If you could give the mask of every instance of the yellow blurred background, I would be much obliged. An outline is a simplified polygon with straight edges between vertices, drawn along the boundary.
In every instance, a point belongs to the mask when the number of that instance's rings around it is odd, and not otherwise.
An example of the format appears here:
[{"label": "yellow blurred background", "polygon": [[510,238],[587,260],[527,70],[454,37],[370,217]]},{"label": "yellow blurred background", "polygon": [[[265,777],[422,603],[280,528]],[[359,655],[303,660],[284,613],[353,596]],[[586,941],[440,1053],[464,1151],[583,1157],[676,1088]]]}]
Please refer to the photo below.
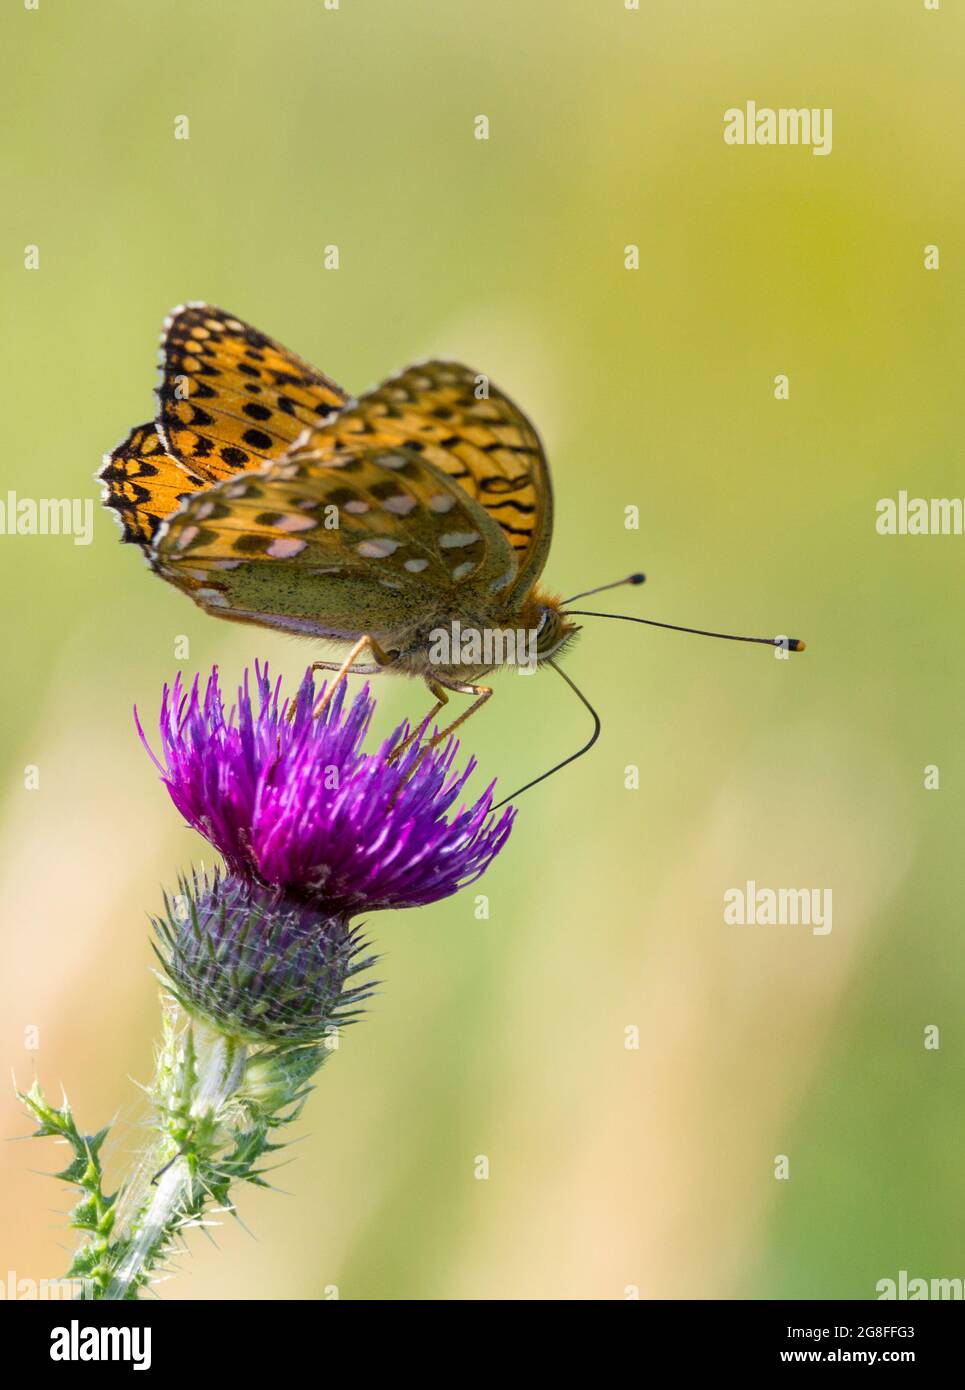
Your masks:
[{"label": "yellow blurred background", "polygon": [[[486,880],[490,920],[475,920],[473,891],[418,912],[372,918],[382,991],[321,1074],[279,1184],[291,1194],[241,1192],[244,1223],[192,1243],[166,1298],[463,1298],[872,1297],[881,1277],[963,1275],[965,949],[962,934],[963,645],[958,628],[964,537],[879,537],[874,503],[895,494],[962,496],[964,16],[951,0],[930,12],[920,0],[641,0],[492,1],[216,1],[40,0],[39,9],[3,8],[0,304],[4,439],[1,496],[95,498],[95,541],[0,535],[5,678],[0,686],[1,1058],[20,1084],[64,1085],[83,1125],[123,1119],[107,1160],[115,1181],[138,1149],[136,1080],[148,1081],[159,1018],[145,915],[206,846],[180,822],[133,732],[132,704],[152,723],[164,680],[219,664],[229,685],[257,655],[295,681],[314,652],[308,644],[214,621],[152,576],[96,503],[99,457],[153,410],[155,337],[172,304],[209,299],[277,337],[356,392],[425,354],[464,358],[516,398],[543,433],[558,505],[548,585],[567,594],[644,567],[649,585],[605,596],[610,610],[740,632],[793,633],[809,641],[803,657],[589,619],[566,668],[603,713],[604,733],[594,753],[522,799],[516,833]],[[506,672],[463,744],[508,792],[580,744],[589,720],[549,670],[528,681]],[[0,1274],[53,1278],[65,1269],[63,1199],[39,1169],[60,1167],[60,1150],[35,1142],[2,1146]],[[722,113],[753,98],[760,106],[833,108],[833,153],[725,145]],[[833,890],[833,930],[723,924],[723,893],[746,882]],[[425,709],[417,687],[385,678],[378,688],[384,726]],[[0,1102],[4,1136],[28,1132],[9,1085]],[[940,246],[941,270],[923,268],[929,244]]]}]

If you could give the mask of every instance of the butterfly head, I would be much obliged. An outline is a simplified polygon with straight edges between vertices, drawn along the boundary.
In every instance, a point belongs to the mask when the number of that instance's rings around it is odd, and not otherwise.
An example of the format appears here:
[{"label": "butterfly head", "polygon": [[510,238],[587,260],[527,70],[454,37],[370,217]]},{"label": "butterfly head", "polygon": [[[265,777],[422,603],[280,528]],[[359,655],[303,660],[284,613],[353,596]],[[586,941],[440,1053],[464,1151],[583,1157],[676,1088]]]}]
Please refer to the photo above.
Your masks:
[{"label": "butterfly head", "polygon": [[523,622],[525,626],[535,632],[536,657],[538,663],[560,654],[580,630],[580,625],[570,620],[562,610],[562,599],[539,591],[531,600]]}]

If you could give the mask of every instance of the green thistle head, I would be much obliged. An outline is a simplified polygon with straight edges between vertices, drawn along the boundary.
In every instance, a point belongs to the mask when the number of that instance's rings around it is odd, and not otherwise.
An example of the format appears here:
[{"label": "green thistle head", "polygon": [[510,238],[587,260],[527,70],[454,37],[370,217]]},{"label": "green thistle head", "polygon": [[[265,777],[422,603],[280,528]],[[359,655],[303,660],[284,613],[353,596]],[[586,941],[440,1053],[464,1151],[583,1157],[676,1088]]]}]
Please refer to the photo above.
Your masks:
[{"label": "green thistle head", "polygon": [[316,1042],[356,1018],[372,987],[351,985],[351,980],[374,960],[363,956],[365,943],[342,916],[320,917],[317,908],[286,897],[283,891],[223,872],[180,877],[178,894],[165,897],[164,914],[152,920],[158,936],[166,983],[185,1009],[209,1022],[221,1032],[247,1042],[278,1043]]}]

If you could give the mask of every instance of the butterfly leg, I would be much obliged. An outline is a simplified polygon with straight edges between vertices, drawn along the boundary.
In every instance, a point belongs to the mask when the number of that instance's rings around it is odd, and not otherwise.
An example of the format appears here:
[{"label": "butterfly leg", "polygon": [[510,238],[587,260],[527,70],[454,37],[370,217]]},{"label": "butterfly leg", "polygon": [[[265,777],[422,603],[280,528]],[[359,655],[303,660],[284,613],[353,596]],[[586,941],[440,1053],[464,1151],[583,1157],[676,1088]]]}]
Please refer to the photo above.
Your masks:
[{"label": "butterfly leg", "polygon": [[[323,714],[333,698],[338,687],[345,679],[348,673],[352,671],[363,651],[368,648],[378,668],[390,665],[397,659],[397,653],[387,653],[374,638],[366,634],[359,638],[337,670],[336,676],[316,705],[313,712],[316,718]],[[312,673],[317,669],[336,670],[334,663],[316,662],[311,666]]]},{"label": "butterfly leg", "polygon": [[[430,690],[439,697],[447,691],[462,694],[473,695],[477,697],[467,709],[449,725],[434,736],[426,745],[426,750],[436,746],[450,735],[467,720],[491,698],[493,691],[491,687],[469,683],[455,682],[444,682],[434,680],[428,683]],[[444,701],[440,703],[432,713],[436,713]]]},{"label": "butterfly leg", "polygon": [[482,709],[492,694],[492,685],[471,685],[458,681],[448,681],[430,680],[424,680],[437,701],[425,718],[389,755],[389,762],[393,762],[417,738],[424,734],[430,722],[449,701],[448,691],[453,691],[457,695],[477,695],[472,704],[455,719],[427,742],[407,776],[411,777],[419,768],[428,752],[468,719],[478,709]]},{"label": "butterfly leg", "polygon": [[389,761],[394,760],[413,740],[427,729],[429,722],[448,701],[448,692],[477,695],[476,699],[463,713],[444,729],[433,736],[422,748],[412,767],[406,772],[405,777],[409,778],[417,772],[429,752],[463,723],[493,695],[493,688],[468,683],[447,682],[426,678],[426,682],[432,694],[436,696],[437,703],[414,732],[391,753]]},{"label": "butterfly leg", "polygon": [[[477,695],[476,699],[463,713],[444,729],[432,737],[423,747],[413,766],[408,771],[406,776],[410,777],[418,770],[429,751],[452,734],[455,729],[461,725],[493,695],[492,688],[468,683],[448,682],[444,684],[439,680],[426,680],[431,692],[437,696],[437,704],[415,732],[420,733],[428,726],[428,722],[448,700],[445,692]],[[392,760],[413,739],[411,734],[402,746],[392,751]]]},{"label": "butterfly leg", "polygon": [[432,721],[438,713],[448,702],[448,695],[445,689],[433,680],[427,680],[427,684],[430,691],[436,699],[436,703],[424,718],[392,751],[387,761],[392,764],[415,740],[423,736]]}]

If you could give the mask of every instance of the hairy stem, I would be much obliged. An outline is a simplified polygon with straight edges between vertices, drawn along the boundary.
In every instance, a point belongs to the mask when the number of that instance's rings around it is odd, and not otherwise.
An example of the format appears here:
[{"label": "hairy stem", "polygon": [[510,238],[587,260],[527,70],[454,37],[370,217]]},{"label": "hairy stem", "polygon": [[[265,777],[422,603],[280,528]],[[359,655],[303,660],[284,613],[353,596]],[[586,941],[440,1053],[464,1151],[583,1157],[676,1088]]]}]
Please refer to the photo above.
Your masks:
[{"label": "hairy stem", "polygon": [[169,1090],[168,1075],[179,1076],[190,1095],[189,1116],[194,1125],[183,1126],[178,1108],[168,1108],[168,1126],[118,1199],[118,1219],[122,1224],[116,1235],[127,1245],[104,1295],[107,1299],[129,1299],[190,1220],[204,1205],[206,1193],[197,1191],[202,1146],[217,1134],[218,1126],[245,1073],[246,1050],[244,1045],[215,1033],[196,1022],[188,1023],[181,1048],[177,1028],[173,1029],[158,1064],[159,1092],[157,1100],[162,1103]]},{"label": "hairy stem", "polygon": [[82,1197],[71,1214],[71,1225],[88,1235],[76,1254],[69,1274],[84,1281],[85,1297],[96,1299],[136,1299],[170,1255],[182,1247],[186,1229],[201,1224],[204,1214],[235,1213],[230,1191],[238,1181],[267,1186],[262,1158],[284,1146],[273,1135],[297,1117],[310,1090],[313,1076],[330,1051],[323,1043],[251,1044],[227,1035],[184,1010],[172,997],[165,997],[163,1036],[151,1095],[157,1138],[115,1196],[103,1193],[99,1152],[107,1131],[88,1137],[78,1131],[66,1099],[60,1109],[51,1108],[36,1085],[22,1099],[40,1124],[37,1134],[58,1136],[71,1146],[75,1160],[57,1176],[81,1188]]}]

